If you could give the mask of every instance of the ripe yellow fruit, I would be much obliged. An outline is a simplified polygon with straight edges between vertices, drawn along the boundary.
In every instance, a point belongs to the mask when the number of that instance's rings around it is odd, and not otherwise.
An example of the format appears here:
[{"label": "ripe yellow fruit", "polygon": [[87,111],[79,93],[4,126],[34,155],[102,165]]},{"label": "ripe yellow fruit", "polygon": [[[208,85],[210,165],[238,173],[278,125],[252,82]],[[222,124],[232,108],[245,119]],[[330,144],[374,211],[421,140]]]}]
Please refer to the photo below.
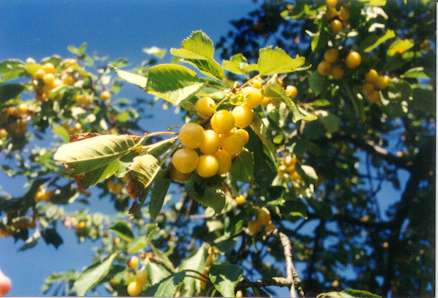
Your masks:
[{"label": "ripe yellow fruit", "polygon": [[64,65],[68,67],[70,66],[74,66],[77,65],[77,61],[74,59],[65,59],[63,62]]},{"label": "ripe yellow fruit", "polygon": [[216,110],[216,104],[215,102],[212,98],[208,97],[203,97],[199,99],[198,99],[195,105],[195,109],[197,113],[201,118],[206,119],[210,118],[215,112]]},{"label": "ripe yellow fruit", "polygon": [[323,61],[319,63],[317,67],[317,70],[320,75],[325,76],[329,75],[331,72],[331,64],[325,61]]},{"label": "ripe yellow fruit", "polygon": [[348,20],[350,15],[349,16],[349,12],[345,7],[341,7],[340,11],[339,12],[339,17],[343,22],[344,20],[344,22]]},{"label": "ripe yellow fruit", "polygon": [[179,172],[171,163],[170,167],[170,171],[169,175],[172,180],[179,183],[183,183],[189,179],[190,175],[191,174],[186,174]]},{"label": "ripe yellow fruit", "polygon": [[140,285],[137,281],[133,281],[128,284],[127,291],[129,296],[138,296],[141,292],[142,288],[141,283]]},{"label": "ripe yellow fruit", "polygon": [[249,126],[252,123],[253,119],[253,112],[250,108],[245,105],[239,105],[241,106],[236,106],[232,111],[232,113],[235,123],[236,126],[240,128],[245,128]]},{"label": "ripe yellow fruit", "polygon": [[250,221],[248,224],[248,234],[252,236],[256,235],[260,230],[261,226],[260,222],[256,220],[254,221]]},{"label": "ripe yellow fruit", "polygon": [[250,85],[255,88],[260,89],[261,89],[261,88],[263,84],[263,80],[260,78],[255,78],[250,81]]},{"label": "ripe yellow fruit", "polygon": [[8,134],[8,133],[6,129],[2,128],[1,130],[0,128],[0,140],[5,139],[7,138]]},{"label": "ripe yellow fruit", "polygon": [[48,191],[44,188],[42,187],[41,186],[37,192],[36,192],[35,196],[35,200],[38,201],[46,201],[50,200],[53,195],[53,192]]},{"label": "ripe yellow fruit", "polygon": [[193,149],[187,148],[183,148],[178,150],[173,154],[171,162],[178,171],[184,174],[187,174],[192,172],[197,168],[199,160],[199,156],[198,155]]},{"label": "ripe yellow fruit", "polygon": [[263,97],[261,90],[253,87],[246,87],[242,89],[242,93],[245,99],[245,105],[246,105],[250,108],[252,108],[256,107],[262,103]]},{"label": "ripe yellow fruit", "polygon": [[367,96],[373,92],[375,91],[373,85],[369,83],[367,83],[362,86],[362,93]]},{"label": "ripe yellow fruit", "polygon": [[211,154],[215,153],[218,149],[219,145],[219,137],[217,133],[213,130],[205,130],[204,133],[204,137],[202,142],[199,148],[204,154]]},{"label": "ripe yellow fruit", "polygon": [[133,256],[129,259],[128,263],[128,267],[132,269],[136,269],[138,267],[139,263],[139,258],[137,256]]},{"label": "ripe yellow fruit", "polygon": [[75,99],[76,103],[83,106],[87,106],[91,104],[93,100],[92,96],[91,96],[87,94],[77,94],[74,99]]},{"label": "ripe yellow fruit", "polygon": [[43,79],[43,78],[46,73],[42,68],[38,69],[34,74],[34,78],[37,79],[41,79],[39,80]]},{"label": "ripe yellow fruit", "polygon": [[112,193],[120,193],[122,190],[122,184],[113,182],[112,180],[108,180],[107,182],[107,186],[108,190]]},{"label": "ripe yellow fruit", "polygon": [[186,123],[188,124],[184,124],[181,128],[178,136],[180,141],[185,147],[189,148],[194,149],[199,147],[203,141],[204,137],[204,131],[203,127],[198,124],[194,123]]},{"label": "ripe yellow fruit", "polygon": [[262,105],[267,105],[272,102],[272,98],[265,96],[264,96],[262,100]]},{"label": "ripe yellow fruit", "polygon": [[239,154],[242,150],[244,145],[244,141],[241,136],[242,135],[233,133],[222,141],[222,149],[223,149],[228,152],[231,156],[235,156]]},{"label": "ripe yellow fruit", "polygon": [[374,90],[369,94],[367,96],[368,100],[369,100],[374,103],[378,103],[380,100],[380,93],[378,91]]},{"label": "ripe yellow fruit", "polygon": [[237,205],[242,205],[246,203],[246,197],[245,197],[241,195],[237,195],[239,196],[235,197],[235,201]]},{"label": "ripe yellow fruit", "polygon": [[85,228],[86,226],[86,222],[84,221],[79,221],[76,225],[76,227],[75,225],[76,230],[81,230]]},{"label": "ripe yellow fruit", "polygon": [[142,286],[146,284],[147,282],[147,278],[148,278],[146,270],[141,270],[136,273],[135,281],[141,285]]},{"label": "ripe yellow fruit", "polygon": [[55,77],[52,73],[46,73],[43,77],[44,84],[51,86],[54,82],[56,78]]},{"label": "ripe yellow fruit", "polygon": [[298,92],[297,88],[296,87],[292,85],[288,85],[285,90],[287,96],[291,97],[293,98],[297,96]]},{"label": "ripe yellow fruit", "polygon": [[339,51],[337,49],[333,48],[332,48],[325,51],[324,56],[324,60],[329,63],[333,63],[337,60],[339,55]]},{"label": "ripe yellow fruit", "polygon": [[248,143],[249,139],[249,133],[244,129],[237,129],[235,132],[236,135],[239,135],[244,145]]},{"label": "ripe yellow fruit", "polygon": [[332,18],[338,17],[338,11],[334,8],[329,7],[327,10],[326,14],[326,18],[329,20],[334,19]]},{"label": "ripe yellow fruit", "polygon": [[342,67],[340,66],[337,66],[333,67],[331,71],[331,76],[332,74],[333,79],[338,80],[342,78],[344,74],[344,71]]},{"label": "ripe yellow fruit", "polygon": [[42,68],[45,72],[46,73],[55,73],[56,69],[54,65],[51,63],[45,63],[42,67]]},{"label": "ripe yellow fruit", "polygon": [[388,87],[389,83],[390,80],[388,76],[379,76],[375,84],[375,87],[376,85],[377,89],[382,90]]},{"label": "ripe yellow fruit", "polygon": [[222,175],[230,171],[232,158],[230,154],[226,151],[222,149],[220,149],[213,155],[215,156],[217,160],[219,165],[218,174]]},{"label": "ripe yellow fruit", "polygon": [[370,69],[367,73],[365,77],[366,82],[373,84],[375,84],[377,81],[379,77],[378,72],[374,69]]},{"label": "ripe yellow fruit", "polygon": [[348,68],[353,69],[357,68],[361,63],[361,56],[358,52],[354,51],[350,51],[345,60],[345,63]]},{"label": "ripe yellow fruit", "polygon": [[337,3],[337,0],[326,0],[326,4],[327,6],[332,8],[336,7]]},{"label": "ripe yellow fruit", "polygon": [[107,90],[104,91],[100,94],[100,98],[105,101],[109,99],[111,97],[111,93]]},{"label": "ripe yellow fruit", "polygon": [[340,32],[343,28],[343,25],[341,21],[336,19],[335,18],[332,22],[331,20],[330,27],[332,32],[336,34]]},{"label": "ripe yellow fruit", "polygon": [[284,158],[284,164],[289,167],[290,166],[295,166],[297,162],[297,158],[295,156],[291,156],[289,155]]},{"label": "ripe yellow fruit", "polygon": [[210,121],[210,124],[212,128],[216,133],[221,134],[225,134],[229,132],[234,126],[234,118],[232,113],[226,110],[220,110],[215,113],[212,117]]},{"label": "ripe yellow fruit", "polygon": [[62,82],[66,85],[72,85],[76,82],[75,81],[74,77],[68,74],[66,74],[62,76]]},{"label": "ripe yellow fruit", "polygon": [[263,225],[267,225],[271,220],[271,216],[268,209],[264,207],[257,210],[257,212],[256,217],[258,222]]},{"label": "ripe yellow fruit", "polygon": [[211,177],[217,174],[219,169],[219,163],[215,156],[211,155],[203,155],[199,158],[199,162],[197,168],[197,172],[199,176],[206,178]]}]

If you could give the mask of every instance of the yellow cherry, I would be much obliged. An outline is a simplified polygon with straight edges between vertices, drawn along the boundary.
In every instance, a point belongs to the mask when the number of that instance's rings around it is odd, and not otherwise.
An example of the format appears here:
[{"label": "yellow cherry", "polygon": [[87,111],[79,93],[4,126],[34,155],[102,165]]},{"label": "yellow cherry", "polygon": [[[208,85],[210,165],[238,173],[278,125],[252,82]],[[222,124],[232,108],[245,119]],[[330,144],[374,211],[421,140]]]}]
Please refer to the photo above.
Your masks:
[{"label": "yellow cherry", "polygon": [[267,225],[271,220],[271,216],[269,210],[266,208],[264,207],[257,210],[257,214],[256,215],[257,221],[263,225]]},{"label": "yellow cherry", "polygon": [[189,148],[194,149],[199,147],[203,141],[204,137],[204,131],[203,127],[198,124],[194,123],[185,123],[181,128],[178,136],[180,141],[185,147]]},{"label": "yellow cherry", "polygon": [[292,85],[288,85],[285,90],[287,96],[291,97],[293,98],[297,96],[298,92],[297,88],[296,87]]},{"label": "yellow cherry", "polygon": [[226,110],[220,110],[215,113],[212,117],[210,121],[210,124],[212,128],[216,133],[221,134],[225,134],[229,132],[234,126],[234,118],[232,113]]},{"label": "yellow cherry", "polygon": [[187,174],[193,172],[197,167],[199,161],[199,157],[197,153],[193,149],[187,148],[183,148],[178,150],[173,154],[171,162],[178,171],[184,174]]},{"label": "yellow cherry", "polygon": [[133,256],[129,259],[128,263],[128,267],[132,269],[136,269],[138,267],[139,263],[139,258],[137,256]]},{"label": "yellow cherry", "polygon": [[378,72],[374,69],[370,69],[367,73],[365,77],[366,82],[373,84],[375,84],[377,81],[379,77]]},{"label": "yellow cherry", "polygon": [[245,101],[245,106],[246,104],[249,108],[253,108],[256,107],[262,103],[263,97],[261,90],[253,87],[246,87],[242,89],[242,93],[244,97]]},{"label": "yellow cherry", "polygon": [[336,34],[340,32],[343,28],[343,25],[341,21],[336,19],[335,18],[332,22],[331,20],[330,27],[332,32]]},{"label": "yellow cherry", "polygon": [[141,270],[137,272],[136,273],[135,281],[141,285],[145,285],[147,282],[147,276],[148,278],[146,270]]},{"label": "yellow cherry", "polygon": [[249,139],[249,132],[248,134],[247,130],[243,129],[238,129],[233,133],[240,136],[240,138],[242,141],[244,145],[248,143]]},{"label": "yellow cherry", "polygon": [[201,118],[206,119],[210,118],[215,112],[216,110],[216,104],[215,102],[212,98],[208,97],[203,97],[199,99],[198,99],[195,105],[195,109],[197,113]]},{"label": "yellow cherry", "polygon": [[43,80],[46,85],[52,86],[52,84],[53,84],[55,80],[55,76],[51,73],[47,73],[43,76]]},{"label": "yellow cherry", "polygon": [[186,174],[182,173],[176,169],[172,163],[170,165],[170,170],[169,175],[172,180],[179,183],[183,183],[189,179],[190,175],[191,174]]},{"label": "yellow cherry", "polygon": [[222,149],[220,149],[213,155],[215,156],[217,160],[219,165],[218,174],[222,174],[228,173],[231,167],[231,162],[232,158],[230,154],[226,151]]},{"label": "yellow cherry", "polygon": [[242,205],[246,203],[246,199],[245,196],[239,195],[236,198],[235,196],[235,201],[237,205]]},{"label": "yellow cherry", "polygon": [[219,169],[219,163],[215,156],[211,155],[203,155],[199,158],[199,162],[196,170],[197,170],[198,175],[205,178],[211,177],[217,174]]},{"label": "yellow cherry", "polygon": [[100,98],[105,101],[109,99],[111,97],[111,93],[107,90],[104,91],[100,94]]},{"label": "yellow cherry", "polygon": [[42,67],[43,70],[47,73],[55,73],[56,69],[54,65],[51,63],[45,63]]},{"label": "yellow cherry", "polygon": [[342,78],[344,74],[344,71],[342,67],[340,66],[337,66],[333,67],[331,71],[331,76],[332,74],[333,79],[338,80]]},{"label": "yellow cherry", "polygon": [[339,55],[339,51],[337,49],[333,48],[332,48],[325,51],[324,56],[324,60],[329,63],[333,63],[337,60]]},{"label": "yellow cherry", "polygon": [[34,73],[34,78],[36,79],[40,79],[41,81],[46,73],[47,72],[43,71],[45,70],[41,68],[39,69]]},{"label": "yellow cherry", "polygon": [[347,56],[345,60],[345,63],[348,68],[353,69],[357,68],[361,63],[361,56],[358,52],[354,51],[350,51]]},{"label": "yellow cherry", "polygon": [[223,149],[228,152],[231,156],[235,156],[239,154],[242,151],[244,144],[242,137],[238,134],[234,134],[234,133],[224,139],[222,143],[222,149]]},{"label": "yellow cherry", "polygon": [[323,61],[319,63],[317,67],[317,70],[320,75],[325,76],[329,75],[331,72],[331,64],[325,61]]},{"label": "yellow cherry", "polygon": [[202,142],[199,148],[204,154],[211,154],[215,153],[218,149],[219,145],[219,137],[217,133],[213,130],[205,130],[204,133],[204,137]]},{"label": "yellow cherry", "polygon": [[248,234],[252,236],[256,235],[260,230],[261,226],[262,225],[258,222],[260,221],[250,221],[248,224]]},{"label": "yellow cherry", "polygon": [[127,288],[127,292],[129,296],[137,296],[141,293],[142,287],[137,281],[133,281],[129,283]]},{"label": "yellow cherry", "polygon": [[237,106],[232,110],[232,114],[234,118],[235,124],[237,127],[241,128],[245,128],[251,124],[253,120],[253,112],[250,108],[245,105],[239,105],[241,106]]},{"label": "yellow cherry", "polygon": [[376,89],[382,90],[388,87],[390,79],[388,76],[379,76],[375,84],[375,86],[378,88]]},{"label": "yellow cherry", "polygon": [[336,7],[337,3],[337,0],[326,0],[326,6],[329,7],[333,8]]}]

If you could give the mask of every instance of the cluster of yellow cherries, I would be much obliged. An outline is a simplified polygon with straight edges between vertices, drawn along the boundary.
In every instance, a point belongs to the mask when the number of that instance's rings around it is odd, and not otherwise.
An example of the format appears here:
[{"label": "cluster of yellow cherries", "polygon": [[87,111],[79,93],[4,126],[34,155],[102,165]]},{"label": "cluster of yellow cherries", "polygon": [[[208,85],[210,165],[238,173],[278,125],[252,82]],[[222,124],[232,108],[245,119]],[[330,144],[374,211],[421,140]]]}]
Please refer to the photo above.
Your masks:
[{"label": "cluster of yellow cherries", "polygon": [[31,115],[33,111],[30,106],[23,103],[15,106],[10,106],[4,109],[4,112],[7,118],[13,118],[7,126],[7,128],[0,129],[0,140],[6,139],[10,134],[16,137],[20,137],[24,135],[27,131],[27,125]]},{"label": "cluster of yellow cherries", "polygon": [[[249,140],[249,134],[246,129],[252,122],[254,117],[253,109],[260,105],[265,105],[271,103],[271,98],[264,96],[262,92],[263,81],[260,78],[251,80],[249,86],[246,86],[239,90],[237,96],[241,96],[243,100],[241,104],[234,107],[231,111],[224,109],[218,110],[215,101],[210,97],[202,97],[197,100],[195,104],[195,109],[198,116],[202,119],[206,128],[197,123],[191,122],[183,125],[180,130],[178,137],[183,146],[172,155],[170,176],[174,181],[181,182],[187,180],[190,174],[195,171],[200,177],[207,178],[212,176],[226,174],[230,170],[233,158],[237,157],[241,152]],[[297,88],[291,85],[286,87],[285,91],[288,96],[295,97],[297,94]]]},{"label": "cluster of yellow cherries", "polygon": [[146,285],[147,283],[147,273],[144,269],[138,270],[137,269],[139,265],[139,259],[137,256],[133,256],[129,259],[128,263],[128,267],[136,271],[135,278],[131,281],[128,284],[127,288],[127,292],[129,296],[138,296]]},{"label": "cluster of yellow cherries", "polygon": [[362,86],[362,92],[365,97],[369,100],[374,103],[378,103],[380,100],[380,95],[379,90],[382,90],[388,87],[390,80],[390,78],[386,75],[379,75],[379,74],[375,69],[371,69],[366,73],[365,78],[365,82]]},{"label": "cluster of yellow cherries", "polygon": [[329,23],[330,28],[333,33],[336,34],[343,30],[348,24],[347,22],[349,18],[350,15],[348,10],[343,6],[342,5],[338,11],[337,9],[338,1],[336,0],[326,0],[327,11],[326,12],[326,17]]},{"label": "cluster of yellow cherries", "polygon": [[[324,55],[324,59],[318,64],[317,69],[318,73],[323,76],[327,76],[331,75],[333,79],[338,80],[342,78],[344,74],[344,69],[339,62],[339,50],[335,48],[332,48],[325,51]],[[345,58],[344,61],[345,66],[350,69],[355,69],[361,64],[362,60],[361,56],[358,52],[354,51],[350,51]]]},{"label": "cluster of yellow cherries", "polygon": [[183,148],[177,150],[172,157],[172,161],[173,171],[180,172],[171,174],[172,177],[180,176],[184,176],[196,171],[198,175],[205,178],[213,176],[217,174],[225,174],[230,170],[233,158],[239,155],[249,140],[249,133],[244,129],[252,123],[254,114],[252,109],[262,103],[263,97],[261,90],[253,87],[246,87],[241,90],[245,100],[243,104],[234,107],[232,111],[224,109],[216,111],[216,103],[211,97],[203,97],[197,100],[195,107],[197,114],[204,120],[209,120],[207,130],[199,124],[193,122],[183,125],[178,136]]},{"label": "cluster of yellow cherries", "polygon": [[299,181],[301,180],[301,176],[299,174],[296,169],[297,159],[295,156],[287,155],[287,156],[282,159],[281,158],[280,165],[278,168],[278,175],[283,178],[289,178],[293,181],[291,182]]}]

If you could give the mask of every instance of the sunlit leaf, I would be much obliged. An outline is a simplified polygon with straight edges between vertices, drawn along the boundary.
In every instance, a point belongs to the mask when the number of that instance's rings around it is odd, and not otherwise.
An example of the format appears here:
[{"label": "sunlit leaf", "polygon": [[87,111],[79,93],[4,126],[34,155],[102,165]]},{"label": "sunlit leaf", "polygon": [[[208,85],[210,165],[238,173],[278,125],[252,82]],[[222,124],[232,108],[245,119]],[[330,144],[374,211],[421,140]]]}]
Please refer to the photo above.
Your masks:
[{"label": "sunlit leaf", "polygon": [[392,43],[387,51],[387,55],[389,56],[393,56],[396,54],[402,54],[413,47],[414,45],[414,41],[411,39],[398,39]]},{"label": "sunlit leaf", "polygon": [[138,86],[143,89],[146,88],[148,80],[147,79],[147,78],[141,75],[130,72],[123,70],[119,69],[115,69],[116,72],[119,77],[124,80],[130,83]]},{"label": "sunlit leaf", "polygon": [[239,266],[231,264],[223,263],[225,264],[216,264],[212,266],[209,272],[209,276],[210,280],[213,284],[217,291],[224,297],[235,297],[235,290],[237,285],[243,278],[243,270]]},{"label": "sunlit leaf", "polygon": [[305,61],[305,58],[298,55],[294,58],[290,57],[283,49],[279,48],[264,48],[259,51],[259,58],[257,63],[258,69],[261,75],[269,75],[274,74],[287,73],[299,70],[300,67],[304,65]]}]

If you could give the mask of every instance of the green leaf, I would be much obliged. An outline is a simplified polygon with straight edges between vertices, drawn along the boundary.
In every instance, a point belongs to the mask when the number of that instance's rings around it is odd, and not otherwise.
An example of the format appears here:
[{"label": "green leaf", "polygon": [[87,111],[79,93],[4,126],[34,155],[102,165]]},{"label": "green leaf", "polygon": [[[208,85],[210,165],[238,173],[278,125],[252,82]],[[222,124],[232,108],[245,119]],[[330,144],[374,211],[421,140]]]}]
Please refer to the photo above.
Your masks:
[{"label": "green leaf", "polygon": [[224,297],[235,297],[235,290],[237,285],[243,278],[243,270],[239,266],[231,264],[226,263],[222,264],[216,264],[212,266],[209,272],[209,278],[218,292]]},{"label": "green leaf", "polygon": [[130,242],[134,239],[134,235],[132,231],[130,226],[125,222],[123,221],[119,221],[110,227],[110,230],[114,231],[118,236],[128,242]]},{"label": "green leaf", "polygon": [[306,176],[311,179],[311,180],[316,181],[318,180],[318,176],[316,172],[313,167],[312,167],[308,165],[301,165],[299,166],[305,175]]},{"label": "green leaf", "polygon": [[159,64],[161,65],[154,66],[149,69],[147,88],[148,92],[161,98],[177,106],[182,101],[197,92],[203,85],[202,80],[196,77],[196,73],[193,71],[183,66],[175,64]]},{"label": "green leaf", "polygon": [[186,276],[186,272],[180,272],[171,275],[162,280],[156,284],[153,285],[146,290],[145,294],[146,296],[163,297],[173,297],[178,287],[183,281]]},{"label": "green leaf", "polygon": [[174,272],[175,268],[168,256],[166,255],[159,249],[153,245],[151,243],[151,247],[154,254],[156,258],[158,258],[167,268],[171,268]]},{"label": "green leaf", "polygon": [[413,90],[413,100],[409,102],[409,107],[416,111],[425,113],[431,115],[435,115],[436,108],[436,104],[434,92],[431,90],[424,89],[420,88],[416,88],[414,89]]},{"label": "green leaf", "polygon": [[365,48],[364,51],[365,52],[367,53],[370,52],[381,44],[392,38],[396,37],[396,35],[394,31],[389,29],[381,36],[377,38],[375,37],[373,37],[373,43]]},{"label": "green leaf", "polygon": [[387,51],[387,55],[389,56],[393,56],[396,54],[402,54],[414,46],[414,41],[411,39],[398,39],[392,43]]},{"label": "green leaf", "polygon": [[14,79],[24,74],[24,64],[21,60],[13,59],[9,59],[1,62],[0,63],[0,82],[9,80]]},{"label": "green leaf", "polygon": [[134,241],[130,242],[127,249],[128,253],[132,254],[136,254],[137,253],[144,249],[148,245],[150,241],[144,236],[143,236],[136,238]]},{"label": "green leaf", "polygon": [[322,118],[320,118],[320,120],[324,126],[327,132],[332,133],[333,133],[339,130],[341,123],[341,121],[336,115],[332,114],[328,114],[328,115]]},{"label": "green leaf", "polygon": [[24,85],[12,83],[8,84],[3,83],[5,84],[0,84],[0,100],[7,100],[12,99],[16,97],[25,89]]},{"label": "green leaf", "polygon": [[194,199],[205,207],[210,207],[214,209],[216,213],[220,213],[225,205],[225,195],[222,190],[215,186],[207,186],[196,181],[189,181],[186,185],[189,196]]},{"label": "green leaf", "polygon": [[408,70],[403,74],[399,77],[404,78],[409,78],[422,79],[429,78],[429,76],[424,72],[424,68],[422,67],[415,67]]},{"label": "green leaf", "polygon": [[368,291],[364,290],[349,289],[345,289],[341,292],[346,293],[352,295],[353,297],[368,298],[381,298],[382,296],[375,294],[372,293]]},{"label": "green leaf", "polygon": [[240,153],[233,161],[233,163],[231,169],[231,175],[234,180],[242,181],[245,182],[249,182],[252,180],[254,173],[254,161],[252,153],[245,149],[245,150]]},{"label": "green leaf", "polygon": [[54,123],[52,125],[52,129],[55,134],[60,137],[63,141],[68,142],[70,138],[69,133],[64,127],[58,124]]},{"label": "green leaf", "polygon": [[147,78],[141,75],[130,72],[123,70],[119,69],[115,69],[115,71],[120,78],[130,83],[138,86],[143,89],[146,88],[148,80]]},{"label": "green leaf", "polygon": [[220,65],[214,59],[214,45],[212,41],[204,32],[200,31],[194,31],[190,36],[183,40],[182,44],[182,48],[178,49],[173,48],[169,51],[175,56],[181,58],[197,67],[203,74],[210,76],[217,79],[223,79],[224,75],[223,70]]},{"label": "green leaf", "polygon": [[315,71],[309,76],[309,86],[315,95],[318,95],[326,91],[329,84],[328,80],[324,77],[320,75]]},{"label": "green leaf", "polygon": [[164,267],[153,262],[147,261],[146,266],[145,264],[145,269],[147,273],[148,278],[150,279],[150,284],[155,285],[159,283],[172,274],[164,268]]},{"label": "green leaf", "polygon": [[285,90],[276,82],[270,81],[272,82],[268,83],[264,90],[264,94],[269,97],[278,99],[284,102],[285,103],[292,114],[292,118],[294,122],[305,119],[307,115],[307,114],[302,112],[290,97],[286,95]]},{"label": "green leaf", "polygon": [[[186,270],[193,270],[203,274],[205,267],[208,254],[206,245],[204,243],[200,248],[196,250],[195,254],[194,254],[183,261],[178,268],[178,271],[182,272]],[[200,280],[189,277],[184,278],[185,291],[183,296],[194,296],[195,293],[199,293],[201,289],[201,285]]]},{"label": "green leaf", "polygon": [[71,45],[66,48],[73,54],[77,56],[82,56],[84,55],[87,48],[87,43],[83,42],[79,47],[79,48],[76,47]]},{"label": "green leaf", "polygon": [[86,269],[78,278],[73,285],[73,289],[78,296],[85,296],[86,292],[93,288],[102,280],[106,277],[110,270],[113,262],[118,253],[114,253],[108,257],[103,261],[99,261],[95,263]]},{"label": "green leaf", "polygon": [[170,185],[170,180],[167,176],[167,172],[163,171],[161,171],[157,176],[151,190],[151,201],[149,207],[151,208],[149,209],[150,215],[152,220],[155,220],[156,216],[159,214],[164,202],[164,200]]},{"label": "green leaf", "polygon": [[282,49],[277,47],[275,48],[264,48],[259,51],[259,58],[257,63],[258,69],[261,75],[268,75],[292,72],[298,70],[305,62],[305,58],[298,55],[294,58],[292,58]]},{"label": "green leaf", "polygon": [[224,69],[230,72],[241,75],[244,75],[248,73],[248,71],[246,68],[248,64],[246,59],[243,54],[239,53],[234,55],[229,59],[231,60],[223,60],[222,64]]},{"label": "green leaf", "polygon": [[127,135],[101,135],[62,145],[55,153],[54,158],[55,160],[64,164],[71,175],[77,175],[97,169],[122,156],[135,146],[139,138],[137,136]]},{"label": "green leaf", "polygon": [[153,155],[147,154],[145,155],[138,156],[134,158],[129,168],[129,174],[131,178],[135,179],[136,183],[137,181],[143,189],[146,189],[152,182],[161,169],[159,162]]},{"label": "green leaf", "polygon": [[87,172],[82,176],[80,180],[81,186],[86,187],[97,184],[103,181],[117,173],[123,168],[124,168],[122,163],[118,160],[113,160],[104,166],[91,171]]}]

